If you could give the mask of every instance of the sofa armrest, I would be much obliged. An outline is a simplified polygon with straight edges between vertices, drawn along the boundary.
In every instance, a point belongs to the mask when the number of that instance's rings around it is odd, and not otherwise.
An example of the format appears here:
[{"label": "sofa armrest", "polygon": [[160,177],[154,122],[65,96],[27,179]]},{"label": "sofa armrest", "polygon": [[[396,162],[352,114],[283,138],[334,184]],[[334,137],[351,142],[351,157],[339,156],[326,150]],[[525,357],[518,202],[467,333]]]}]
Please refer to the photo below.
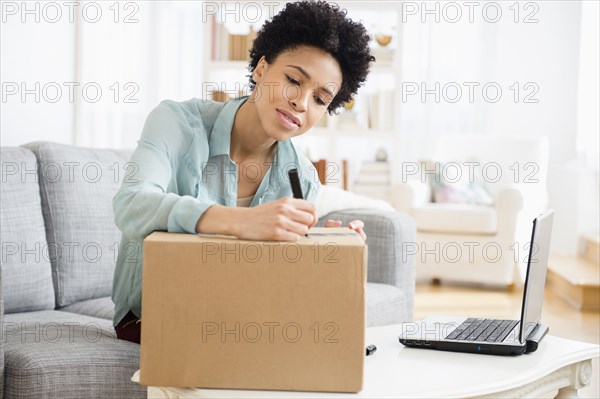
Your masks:
[{"label": "sofa armrest", "polygon": [[431,202],[432,194],[431,187],[427,183],[416,180],[411,180],[404,183],[399,183],[392,186],[390,193],[390,200],[393,207],[402,212],[410,213],[412,209],[426,203]]},{"label": "sofa armrest", "polygon": [[398,287],[406,297],[406,305],[405,314],[412,321],[415,284],[415,257],[407,244],[414,244],[416,240],[416,226],[414,220],[409,216],[401,212],[367,209],[354,209],[350,210],[343,210],[329,213],[320,219],[316,226],[323,226],[327,219],[341,220],[346,227],[352,220],[361,219],[365,224],[364,231],[367,236],[368,254],[368,271],[367,278],[368,282],[387,284]]},{"label": "sofa armrest", "polygon": [[523,204],[523,193],[519,190],[515,188],[507,188],[499,191],[496,195],[495,201],[498,211],[512,213],[517,213],[522,208]]},{"label": "sofa armrest", "polygon": [[390,204],[385,201],[375,199],[349,191],[327,185],[322,185],[319,194],[315,203],[317,211],[317,216],[320,218],[330,213],[341,210],[358,209],[376,209],[386,211],[392,211],[396,210]]}]

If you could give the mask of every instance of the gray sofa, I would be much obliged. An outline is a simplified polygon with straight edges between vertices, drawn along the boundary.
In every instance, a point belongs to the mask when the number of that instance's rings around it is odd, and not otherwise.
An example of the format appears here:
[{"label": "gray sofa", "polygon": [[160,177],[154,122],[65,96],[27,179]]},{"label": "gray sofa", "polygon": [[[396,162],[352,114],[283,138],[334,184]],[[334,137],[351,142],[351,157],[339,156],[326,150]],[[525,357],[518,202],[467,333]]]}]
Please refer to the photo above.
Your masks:
[{"label": "gray sofa", "polygon": [[[0,265],[0,319],[2,323],[0,346],[0,398],[55,398],[114,397],[125,398],[146,397],[146,390],[129,380],[139,365],[139,345],[117,339],[112,324],[113,304],[110,298],[115,260],[121,235],[113,222],[112,199],[129,168],[127,162],[131,152],[105,149],[91,149],[46,142],[35,142],[19,147],[5,147],[1,149],[2,177],[0,196],[2,257]],[[415,241],[415,225],[408,216],[395,212],[354,210],[332,213],[326,217],[348,221],[357,218],[364,219],[369,248],[367,300],[367,321],[370,326],[396,323],[412,319],[415,264],[413,257],[402,253],[402,241]]]}]

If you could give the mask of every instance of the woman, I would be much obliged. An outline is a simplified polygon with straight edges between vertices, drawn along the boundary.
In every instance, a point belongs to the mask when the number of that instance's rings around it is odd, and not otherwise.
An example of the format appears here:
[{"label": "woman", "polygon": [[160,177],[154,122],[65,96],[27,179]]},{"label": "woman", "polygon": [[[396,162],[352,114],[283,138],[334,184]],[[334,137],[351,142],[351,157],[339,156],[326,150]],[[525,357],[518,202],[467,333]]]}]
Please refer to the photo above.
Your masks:
[{"label": "woman", "polygon": [[[112,298],[115,304],[114,323],[118,338],[140,343],[142,240],[154,230],[174,232],[227,234],[250,240],[295,241],[318,222],[314,204],[320,185],[312,164],[296,150],[289,139],[307,132],[327,112],[332,113],[351,99],[367,76],[370,63],[375,60],[369,51],[369,36],[363,26],[348,19],[345,12],[326,2],[305,1],[289,4],[259,31],[251,49],[249,71],[251,94],[224,103],[195,99],[183,102],[164,101],[150,113],[130,163],[136,167],[125,180],[113,201],[116,223],[123,233],[115,273]],[[298,169],[305,199],[293,199],[287,171],[293,168]],[[363,222],[357,219],[348,225],[365,239]],[[327,220],[326,227],[340,227],[341,221]]]}]

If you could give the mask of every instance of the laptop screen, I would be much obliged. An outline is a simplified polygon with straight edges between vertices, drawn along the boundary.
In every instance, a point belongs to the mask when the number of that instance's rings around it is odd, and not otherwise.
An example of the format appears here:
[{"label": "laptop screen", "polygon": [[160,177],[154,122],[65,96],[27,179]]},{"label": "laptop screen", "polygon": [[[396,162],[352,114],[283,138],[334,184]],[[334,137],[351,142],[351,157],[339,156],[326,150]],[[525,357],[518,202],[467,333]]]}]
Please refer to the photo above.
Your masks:
[{"label": "laptop screen", "polygon": [[530,244],[528,261],[521,316],[521,324],[519,340],[522,344],[540,321],[544,296],[544,292],[552,226],[553,218],[553,211],[550,210],[536,218],[533,222],[532,236]]}]

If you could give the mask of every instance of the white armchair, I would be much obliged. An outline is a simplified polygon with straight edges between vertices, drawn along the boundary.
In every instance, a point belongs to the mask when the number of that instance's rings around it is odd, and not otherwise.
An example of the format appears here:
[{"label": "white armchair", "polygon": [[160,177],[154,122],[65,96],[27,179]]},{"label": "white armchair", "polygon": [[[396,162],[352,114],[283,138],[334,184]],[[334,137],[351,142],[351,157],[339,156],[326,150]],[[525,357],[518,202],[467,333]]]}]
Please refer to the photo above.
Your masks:
[{"label": "white armchair", "polygon": [[510,285],[515,282],[516,266],[523,263],[527,256],[533,217],[545,210],[547,199],[547,183],[548,143],[545,138],[533,137],[520,137],[451,135],[442,137],[436,144],[433,161],[439,172],[446,166],[451,165],[453,170],[472,175],[474,170],[482,171],[485,186],[494,201],[492,205],[484,205],[465,203],[440,203],[432,202],[434,196],[429,182],[432,170],[424,170],[422,162],[403,168],[402,183],[392,186],[391,201],[394,207],[413,216],[417,226],[417,242],[407,249],[417,255],[417,280],[434,279],[495,285]]}]

